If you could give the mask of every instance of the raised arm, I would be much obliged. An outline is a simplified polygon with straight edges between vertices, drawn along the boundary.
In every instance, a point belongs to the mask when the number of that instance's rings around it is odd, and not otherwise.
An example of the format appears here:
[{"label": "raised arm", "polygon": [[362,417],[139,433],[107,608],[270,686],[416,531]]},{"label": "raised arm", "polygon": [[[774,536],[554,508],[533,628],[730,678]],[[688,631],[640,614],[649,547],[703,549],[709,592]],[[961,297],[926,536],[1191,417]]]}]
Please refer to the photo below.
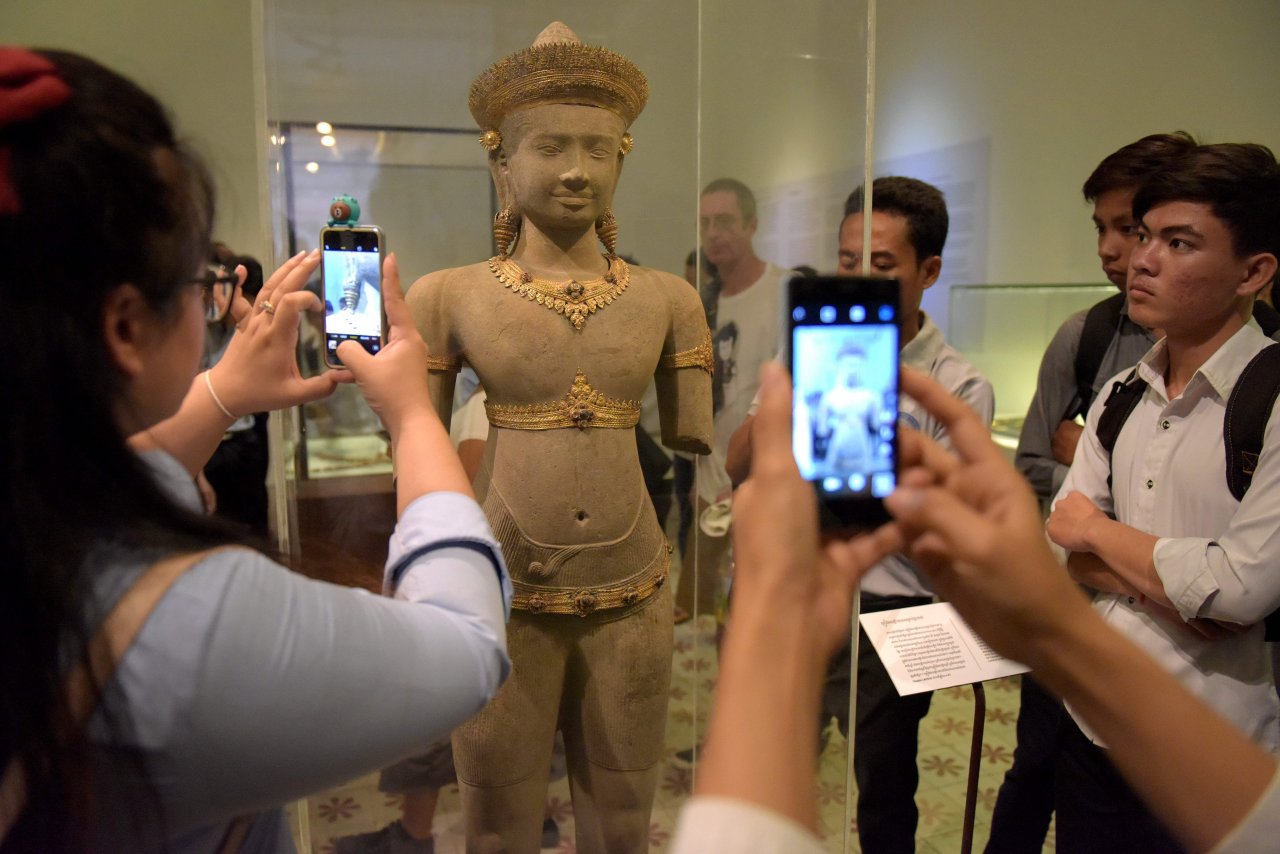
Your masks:
[{"label": "raised arm", "polygon": [[138,453],[159,448],[173,455],[193,477],[199,473],[218,446],[227,428],[240,416],[290,407],[325,397],[342,381],[351,380],[346,371],[328,371],[316,377],[303,378],[297,364],[296,352],[300,312],[320,308],[317,297],[301,289],[320,262],[319,249],[292,257],[269,278],[251,306],[238,290],[232,308],[238,327],[218,365],[196,376],[177,413],[129,439],[129,443]]},{"label": "raised arm", "polygon": [[930,576],[939,591],[996,650],[1032,666],[1041,682],[1065,699],[1112,748],[1109,754],[1122,774],[1177,837],[1192,850],[1206,850],[1225,839],[1268,789],[1276,772],[1276,761],[1187,691],[1174,677],[1102,621],[1051,556],[1040,530],[1040,516],[1026,486],[1002,458],[973,416],[926,377],[904,374],[903,389],[947,424],[959,457],[918,436],[907,440],[903,459],[916,464],[902,478],[908,485],[886,500],[892,514],[922,534],[909,547],[910,553]]}]

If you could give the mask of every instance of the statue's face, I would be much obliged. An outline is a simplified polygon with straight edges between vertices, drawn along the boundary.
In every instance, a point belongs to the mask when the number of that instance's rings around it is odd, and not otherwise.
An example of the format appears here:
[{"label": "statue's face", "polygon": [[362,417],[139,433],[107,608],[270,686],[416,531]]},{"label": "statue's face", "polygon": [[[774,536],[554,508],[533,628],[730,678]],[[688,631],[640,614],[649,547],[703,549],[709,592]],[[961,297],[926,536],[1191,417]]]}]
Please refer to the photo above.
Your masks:
[{"label": "statue's face", "polygon": [[517,210],[543,231],[560,231],[591,227],[599,216],[610,206],[621,168],[620,146],[625,127],[620,117],[605,109],[580,105],[555,104],[534,107],[514,114],[503,123],[505,167]]}]

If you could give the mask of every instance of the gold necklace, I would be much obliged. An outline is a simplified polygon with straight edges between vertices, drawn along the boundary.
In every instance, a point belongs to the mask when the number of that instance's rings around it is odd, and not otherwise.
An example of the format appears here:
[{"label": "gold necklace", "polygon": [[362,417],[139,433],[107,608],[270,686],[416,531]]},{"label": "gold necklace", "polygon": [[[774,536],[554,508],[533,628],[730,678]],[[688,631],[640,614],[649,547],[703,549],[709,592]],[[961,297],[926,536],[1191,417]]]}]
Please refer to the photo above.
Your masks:
[{"label": "gold necklace", "polygon": [[499,255],[490,259],[488,265],[497,279],[514,293],[537,303],[563,316],[579,331],[584,327],[587,317],[609,304],[626,290],[629,284],[629,266],[621,258],[606,256],[610,267],[603,277],[584,282],[573,280],[558,282],[536,279],[508,257]]}]

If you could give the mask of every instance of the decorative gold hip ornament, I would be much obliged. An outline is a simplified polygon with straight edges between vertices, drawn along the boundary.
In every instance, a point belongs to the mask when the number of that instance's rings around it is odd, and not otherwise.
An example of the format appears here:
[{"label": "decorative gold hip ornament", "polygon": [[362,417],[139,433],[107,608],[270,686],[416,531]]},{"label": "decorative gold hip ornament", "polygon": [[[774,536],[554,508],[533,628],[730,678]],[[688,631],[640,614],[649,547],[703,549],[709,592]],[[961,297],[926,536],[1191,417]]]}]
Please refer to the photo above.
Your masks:
[{"label": "decorative gold hip ornament", "polygon": [[604,212],[596,221],[595,225],[597,236],[605,248],[610,259],[616,257],[616,243],[618,231],[617,222],[611,209],[606,208]]},{"label": "decorative gold hip ornament", "polygon": [[493,232],[497,249],[500,257],[506,258],[510,246],[518,234],[522,218],[509,207],[505,207],[496,214],[493,223]]},{"label": "decorative gold hip ornament", "polygon": [[554,282],[536,279],[508,257],[501,255],[489,259],[488,265],[497,279],[514,293],[537,303],[563,316],[579,331],[584,327],[587,317],[609,304],[626,290],[630,280],[629,267],[626,262],[615,256],[608,257],[609,269],[602,278],[583,282],[572,280],[565,282]]},{"label": "decorative gold hip ornament", "polygon": [[641,406],[640,401],[613,399],[592,388],[584,372],[578,371],[569,394],[558,400],[541,404],[519,405],[507,405],[485,402],[486,413],[491,426],[527,430],[546,430],[575,427],[581,430],[589,428],[632,428],[639,422]]}]

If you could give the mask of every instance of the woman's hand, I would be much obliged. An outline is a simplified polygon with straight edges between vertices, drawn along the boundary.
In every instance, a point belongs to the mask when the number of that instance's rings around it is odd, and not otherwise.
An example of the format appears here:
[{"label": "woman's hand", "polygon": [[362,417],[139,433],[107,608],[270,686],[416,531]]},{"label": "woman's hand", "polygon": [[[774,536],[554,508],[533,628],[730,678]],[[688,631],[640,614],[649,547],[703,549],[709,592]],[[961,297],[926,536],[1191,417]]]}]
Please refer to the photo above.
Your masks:
[{"label": "woman's hand", "polygon": [[382,290],[388,324],[388,341],[375,357],[353,341],[344,341],[338,348],[338,354],[353,375],[371,409],[377,414],[394,439],[408,420],[423,416],[436,417],[428,393],[428,350],[415,325],[401,288],[396,257],[393,253],[384,260]]},{"label": "woman's hand", "polygon": [[900,488],[885,500],[906,540],[906,552],[929,576],[942,598],[952,603],[971,626],[1002,654],[1033,665],[1035,640],[1052,632],[1056,622],[1088,608],[1086,600],[1051,553],[1046,540],[1036,499],[1024,479],[1001,455],[977,415],[924,374],[903,367],[901,388],[941,422],[957,452],[955,456],[916,431],[903,431],[900,442],[903,469]]},{"label": "woman's hand", "polygon": [[852,598],[861,575],[901,545],[901,536],[891,525],[849,540],[819,538],[816,494],[812,485],[801,478],[792,451],[792,389],[785,370],[770,361],[761,370],[760,405],[751,429],[751,475],[735,493],[733,530],[736,565],[733,620],[751,603],[778,614],[796,615],[816,630],[815,661],[823,669],[829,657],[849,635]]},{"label": "woman's hand", "polygon": [[316,296],[302,289],[321,261],[319,249],[295,256],[281,266],[266,282],[251,307],[241,292],[245,274],[244,267],[237,267],[240,279],[231,308],[237,329],[220,360],[210,371],[210,381],[223,405],[236,416],[285,408],[327,397],[340,382],[351,381],[347,371],[328,371],[316,377],[303,378],[298,366],[296,353],[301,312],[319,310],[320,304]]}]

